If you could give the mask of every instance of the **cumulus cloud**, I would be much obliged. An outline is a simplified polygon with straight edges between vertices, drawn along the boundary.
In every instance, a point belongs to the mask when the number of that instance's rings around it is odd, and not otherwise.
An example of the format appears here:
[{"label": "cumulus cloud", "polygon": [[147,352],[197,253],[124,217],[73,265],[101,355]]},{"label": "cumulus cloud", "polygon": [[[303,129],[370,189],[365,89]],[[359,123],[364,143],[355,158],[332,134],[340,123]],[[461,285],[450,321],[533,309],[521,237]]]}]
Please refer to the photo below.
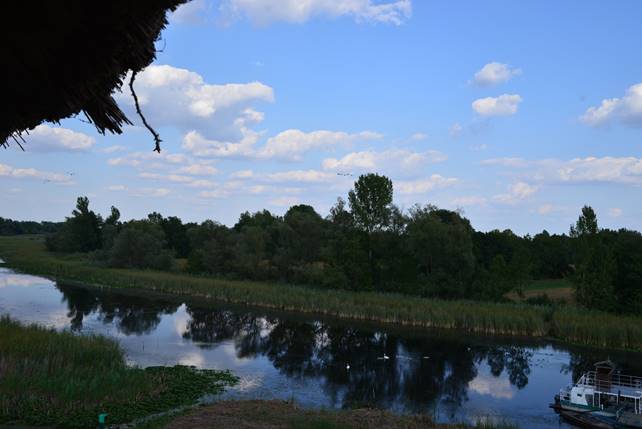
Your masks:
[{"label": "cumulus cloud", "polygon": [[554,210],[554,206],[551,204],[542,204],[544,205],[539,206],[537,210],[539,214],[544,215],[550,214]]},{"label": "cumulus cloud", "polygon": [[429,177],[408,181],[396,181],[394,184],[394,189],[400,193],[405,195],[414,194],[423,194],[435,189],[448,187],[457,183],[459,179],[444,177],[438,174],[434,174]]},{"label": "cumulus cloud", "polygon": [[344,16],[352,17],[356,22],[364,22],[383,23],[395,25],[400,25],[411,16],[412,10],[411,0],[394,0],[384,1],[362,0],[223,0],[220,8],[225,19],[230,20],[241,17],[247,18],[255,24],[263,26],[279,21],[294,23],[302,23],[318,16],[333,18]]},{"label": "cumulus cloud", "polygon": [[172,192],[166,188],[141,188],[132,191],[130,195],[137,197],[164,197],[170,194]]},{"label": "cumulus cloud", "polygon": [[378,170],[382,170],[406,172],[419,169],[429,163],[436,163],[445,161],[448,157],[441,152],[434,150],[430,150],[422,152],[415,152],[403,149],[391,149],[383,151],[370,151],[352,152],[339,159],[333,158],[328,158],[323,161],[322,165],[325,170],[344,171],[357,171],[361,172]]},{"label": "cumulus cloud", "polygon": [[299,202],[298,198],[289,196],[285,196],[283,197],[279,197],[275,199],[269,200],[269,204],[276,206],[283,207],[290,207],[298,203]]},{"label": "cumulus cloud", "polygon": [[193,164],[182,167],[176,171],[177,173],[197,176],[209,176],[217,174],[218,170],[214,167],[210,165],[200,164]]},{"label": "cumulus cloud", "polygon": [[38,170],[33,168],[18,168],[5,164],[0,164],[0,177],[4,177],[16,179],[32,179],[41,180],[47,182],[52,182],[60,184],[71,184],[73,183],[69,175]]},{"label": "cumulus cloud", "polygon": [[240,179],[248,179],[253,177],[255,173],[251,170],[241,170],[235,172],[230,175],[230,177]]},{"label": "cumulus cloud", "polygon": [[538,191],[539,187],[535,185],[531,185],[525,182],[517,182],[517,183],[510,185],[507,193],[496,195],[493,198],[494,201],[499,203],[506,204],[514,204],[522,200],[526,199]]},{"label": "cumulus cloud", "polygon": [[452,200],[452,204],[456,206],[482,206],[486,204],[488,200],[484,197],[476,196],[461,196],[463,197],[458,197]]},{"label": "cumulus cloud", "polygon": [[369,131],[365,131],[353,134],[342,132],[322,130],[312,131],[307,133],[297,129],[289,129],[269,138],[263,148],[258,152],[258,156],[270,158],[273,157],[295,160],[300,160],[302,154],[314,149],[328,150],[340,146],[346,146],[359,141],[377,140],[383,137],[381,134]]},{"label": "cumulus cloud", "polygon": [[625,94],[622,98],[618,98],[604,99],[599,106],[590,107],[586,111],[579,119],[584,123],[591,126],[598,126],[606,124],[613,121],[620,121],[628,125],[638,127],[642,127],[642,82],[628,88]]},{"label": "cumulus cloud", "polygon": [[256,156],[256,144],[259,140],[260,134],[247,129],[242,130],[242,131],[242,138],[238,141],[224,141],[206,138],[196,131],[190,131],[184,136],[182,146],[185,150],[198,157],[223,158],[244,158]]},{"label": "cumulus cloud", "polygon": [[316,183],[329,182],[335,180],[337,175],[317,170],[293,170],[291,171],[286,171],[267,174],[265,179],[275,182],[293,182]]},{"label": "cumulus cloud", "polygon": [[[184,131],[195,131],[209,139],[235,141],[242,138],[244,129],[263,120],[263,114],[252,107],[259,102],[272,102],[274,98],[273,88],[259,82],[216,84],[206,83],[202,76],[192,71],[165,65],[151,65],[136,76],[135,86],[141,106],[149,122],[157,127],[172,126]],[[136,117],[131,97],[124,94],[117,94],[118,100],[134,120]]]},{"label": "cumulus cloud", "polygon": [[576,158],[568,160],[553,159],[527,160],[520,158],[500,158],[484,160],[481,164],[497,165],[520,170],[521,174],[531,180],[544,183],[611,183],[637,185],[642,185],[642,158],[630,157],[607,157],[594,157]]},{"label": "cumulus cloud", "polygon": [[521,74],[521,69],[512,67],[507,64],[504,64],[496,62],[492,62],[483,66],[482,69],[475,73],[473,82],[479,86],[491,86],[506,82],[513,77]]},{"label": "cumulus cloud", "polygon": [[454,122],[449,129],[449,135],[454,138],[455,138],[459,137],[463,130],[463,128],[458,122]]},{"label": "cumulus cloud", "polygon": [[184,164],[190,161],[186,155],[179,153],[171,153],[163,151],[159,154],[154,152],[132,152],[116,158],[111,158],[107,161],[110,166],[126,166],[144,168],[169,168]]},{"label": "cumulus cloud", "polygon": [[488,97],[475,100],[472,104],[473,110],[479,115],[483,117],[504,116],[509,116],[517,113],[519,105],[522,101],[522,97],[516,94],[504,94],[497,97]]},{"label": "cumulus cloud", "polygon": [[621,216],[623,211],[622,210],[621,208],[610,208],[609,211],[609,215],[612,217],[619,217]]},{"label": "cumulus cloud", "polygon": [[126,191],[128,188],[124,185],[111,185],[106,188],[110,191],[115,191],[113,192],[120,191]]},{"label": "cumulus cloud", "polygon": [[41,152],[79,152],[89,150],[96,143],[95,139],[85,134],[60,127],[53,127],[43,124],[37,126],[26,135],[24,136],[26,143],[24,147],[26,151]]},{"label": "cumulus cloud", "polygon": [[410,139],[414,141],[422,141],[427,139],[428,137],[428,135],[426,133],[418,132],[411,135]]}]

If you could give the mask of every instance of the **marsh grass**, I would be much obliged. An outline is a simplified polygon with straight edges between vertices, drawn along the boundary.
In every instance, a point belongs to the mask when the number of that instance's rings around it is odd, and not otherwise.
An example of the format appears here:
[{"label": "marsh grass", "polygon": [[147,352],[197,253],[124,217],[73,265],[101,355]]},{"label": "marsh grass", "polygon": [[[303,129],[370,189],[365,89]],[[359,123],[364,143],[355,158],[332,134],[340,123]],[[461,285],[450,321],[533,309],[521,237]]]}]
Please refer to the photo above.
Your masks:
[{"label": "marsh grass", "polygon": [[25,326],[4,316],[0,320],[0,423],[16,422],[33,425],[55,425],[59,427],[80,428],[95,427],[98,413],[107,412],[109,423],[123,423],[148,415],[192,403],[205,393],[219,393],[225,386],[235,382],[237,378],[226,372],[196,370],[185,366],[167,367],[133,368],[126,365],[123,353],[116,342],[100,336],[81,336],[66,332],[58,332],[38,326]]},{"label": "marsh grass", "polygon": [[340,318],[427,328],[448,328],[483,334],[541,337],[550,336],[563,341],[601,347],[611,347],[642,350],[642,318],[628,317],[578,309],[574,306],[558,305],[547,307],[517,303],[496,303],[469,301],[447,301],[386,293],[331,290],[283,284],[229,280],[160,271],[103,268],[92,265],[84,255],[60,255],[46,252],[41,237],[0,237],[0,254],[10,266],[31,274],[43,275],[73,283],[123,288],[136,288],[209,299],[229,303],[249,305],[280,310],[323,315]]}]

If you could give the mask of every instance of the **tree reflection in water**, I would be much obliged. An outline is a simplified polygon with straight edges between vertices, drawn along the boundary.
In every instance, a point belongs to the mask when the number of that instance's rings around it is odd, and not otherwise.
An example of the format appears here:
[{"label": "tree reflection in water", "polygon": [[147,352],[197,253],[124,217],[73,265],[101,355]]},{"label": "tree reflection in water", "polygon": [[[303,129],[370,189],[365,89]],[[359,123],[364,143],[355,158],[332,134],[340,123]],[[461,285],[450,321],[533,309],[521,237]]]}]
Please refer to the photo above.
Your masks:
[{"label": "tree reflection in water", "polygon": [[521,389],[528,383],[532,353],[525,348],[500,346],[478,346],[473,349],[459,340],[425,337],[404,338],[394,335],[321,322],[305,322],[243,314],[225,310],[200,309],[188,306],[187,311],[191,317],[183,337],[210,347],[223,340],[234,340],[238,358],[265,355],[276,368],[289,377],[312,377],[319,380],[334,406],[350,407],[366,405],[373,407],[401,409],[414,412],[427,412],[439,408],[454,416],[457,410],[467,399],[468,384],[477,376],[477,364],[486,361],[494,376],[499,377],[505,370],[511,383]]},{"label": "tree reflection in water", "polygon": [[103,323],[110,324],[114,322],[118,330],[125,335],[138,335],[150,333],[157,327],[163,314],[173,314],[181,305],[167,300],[155,299],[151,300],[144,297],[105,292],[97,289],[90,289],[59,283],[55,285],[63,293],[63,299],[67,304],[71,327],[72,331],[81,331],[84,318],[95,312]]},{"label": "tree reflection in water", "polygon": [[[500,377],[505,372],[511,384],[520,389],[527,385],[532,351],[521,347],[484,345],[471,347],[460,339],[416,336],[403,337],[385,332],[343,326],[337,323],[313,322],[257,315],[250,313],[187,305],[186,310],[190,317],[182,336],[204,348],[212,348],[222,341],[233,341],[238,358],[264,356],[284,375],[294,378],[312,378],[318,380],[332,404],[341,407],[367,406],[413,412],[432,412],[437,409],[453,418],[458,409],[468,398],[469,383],[478,375],[478,364],[486,363],[494,377]],[[73,331],[82,329],[84,318],[95,312],[103,323],[114,323],[118,330],[125,335],[149,334],[158,326],[163,315],[175,313],[181,304],[167,300],[135,296],[59,284],[57,288],[64,294]],[[572,358],[571,367],[585,366],[585,362],[577,363]]]}]

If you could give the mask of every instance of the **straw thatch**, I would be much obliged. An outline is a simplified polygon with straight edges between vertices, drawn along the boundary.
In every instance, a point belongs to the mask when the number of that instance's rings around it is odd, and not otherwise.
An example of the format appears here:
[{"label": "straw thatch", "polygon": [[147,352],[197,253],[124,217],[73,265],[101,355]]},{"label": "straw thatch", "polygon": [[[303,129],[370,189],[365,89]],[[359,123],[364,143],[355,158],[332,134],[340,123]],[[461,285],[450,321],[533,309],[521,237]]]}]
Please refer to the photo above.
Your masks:
[{"label": "straw thatch", "polygon": [[53,122],[82,113],[101,132],[121,133],[123,124],[131,123],[119,108],[111,95],[115,89],[120,88],[128,71],[138,72],[151,63],[156,55],[155,43],[167,22],[165,14],[187,0],[111,0],[102,2],[82,0],[55,1],[51,0],[11,0],[0,6],[0,17],[2,40],[4,78],[0,80],[3,105],[0,109],[0,145],[6,146],[12,138],[19,144],[20,135],[45,121]]}]

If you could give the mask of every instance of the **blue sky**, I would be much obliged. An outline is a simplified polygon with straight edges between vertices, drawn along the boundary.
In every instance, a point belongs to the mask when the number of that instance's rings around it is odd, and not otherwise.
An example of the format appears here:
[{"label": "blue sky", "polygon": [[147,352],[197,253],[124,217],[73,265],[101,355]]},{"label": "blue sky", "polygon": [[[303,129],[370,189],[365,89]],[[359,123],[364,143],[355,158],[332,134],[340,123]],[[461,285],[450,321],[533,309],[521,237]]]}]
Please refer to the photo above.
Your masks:
[{"label": "blue sky", "polygon": [[0,216],[22,219],[60,220],[71,211],[77,195],[89,195],[93,208],[105,214],[115,204],[126,219],[143,217],[152,210],[198,222],[208,218],[232,225],[242,211],[266,208],[280,215],[293,203],[312,204],[323,216],[339,196],[345,197],[358,173],[377,172],[393,178],[396,203],[405,209],[416,203],[463,210],[478,230],[510,228],[519,233],[564,232],[577,217],[582,204],[594,206],[602,226],[642,229],[642,26],[642,2],[633,0],[613,2],[589,0],[576,1],[280,0],[196,0],[176,11],[157,45],[162,50],[154,64],[138,75],[135,85],[147,118],[163,136],[163,153],[152,153],[153,141],[134,116],[128,90],[115,97],[136,124],[120,136],[98,134],[91,126],[76,119],[40,126],[28,136],[24,154],[15,145],[1,154],[0,183],[6,192]]}]

